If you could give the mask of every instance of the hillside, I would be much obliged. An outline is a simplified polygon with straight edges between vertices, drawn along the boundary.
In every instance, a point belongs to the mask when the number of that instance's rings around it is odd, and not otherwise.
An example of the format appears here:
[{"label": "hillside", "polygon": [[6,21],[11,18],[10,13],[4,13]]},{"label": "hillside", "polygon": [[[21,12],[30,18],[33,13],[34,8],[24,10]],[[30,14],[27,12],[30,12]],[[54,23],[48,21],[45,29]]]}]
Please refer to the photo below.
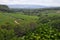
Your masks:
[{"label": "hillside", "polygon": [[26,15],[18,14],[6,13],[0,13],[0,22],[1,24],[0,25],[6,23],[4,22],[9,22],[13,24],[16,24],[14,22],[15,20],[19,22],[19,20],[21,24],[23,22],[26,23],[24,22],[29,23],[35,21],[33,20],[37,21],[35,20],[39,18],[36,16],[30,16]]},{"label": "hillside", "polygon": [[38,5],[7,5],[11,8],[18,8],[27,9],[31,9],[42,8],[46,8],[46,6]]}]

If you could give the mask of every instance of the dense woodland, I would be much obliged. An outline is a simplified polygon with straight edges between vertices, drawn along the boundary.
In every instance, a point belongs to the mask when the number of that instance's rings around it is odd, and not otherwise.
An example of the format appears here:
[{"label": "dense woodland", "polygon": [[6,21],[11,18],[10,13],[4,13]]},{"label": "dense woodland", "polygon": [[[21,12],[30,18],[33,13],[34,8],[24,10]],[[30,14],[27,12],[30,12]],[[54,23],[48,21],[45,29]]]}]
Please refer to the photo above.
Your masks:
[{"label": "dense woodland", "polygon": [[60,7],[46,8],[32,9],[11,9],[6,5],[0,5],[0,40],[60,40]]}]

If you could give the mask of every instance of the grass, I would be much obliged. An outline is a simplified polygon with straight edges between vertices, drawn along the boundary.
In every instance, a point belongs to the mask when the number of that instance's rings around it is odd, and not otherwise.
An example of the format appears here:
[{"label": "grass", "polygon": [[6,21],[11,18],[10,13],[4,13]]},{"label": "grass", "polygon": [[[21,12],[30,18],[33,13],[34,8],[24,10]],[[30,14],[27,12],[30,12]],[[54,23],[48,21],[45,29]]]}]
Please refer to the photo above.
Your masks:
[{"label": "grass", "polygon": [[[27,24],[31,22],[36,22],[38,18],[37,16],[28,16],[28,15],[23,15],[24,14],[16,13],[16,14],[13,14],[13,13],[0,13],[0,25],[1,25],[7,22],[10,22],[11,24],[16,24],[14,23],[15,20],[19,22],[20,24]],[[13,18],[13,17],[16,17],[16,18]],[[24,20],[21,20],[21,19],[24,19]],[[18,18],[17,20],[16,18]],[[10,16],[13,16],[13,17]],[[9,15],[11,15],[9,16]],[[4,15],[5,14],[5,15]],[[20,20],[19,20],[20,19]]]},{"label": "grass", "polygon": [[[0,36],[1,38],[0,38],[1,40],[50,40],[51,39],[51,40],[58,40],[60,36],[60,31],[58,31],[58,30],[56,27],[60,28],[60,21],[59,21],[60,20],[59,18],[60,18],[60,14],[57,14],[57,13],[48,13],[48,14],[45,14],[43,13],[41,16],[38,17],[37,16],[28,16],[28,15],[23,15],[23,14],[16,13],[15,15],[14,13],[0,13],[0,25],[1,25],[7,22],[11,23],[12,25],[16,25],[16,26],[13,27],[13,26],[9,25],[6,26],[6,25],[1,26],[0,33],[1,36]],[[36,28],[34,28],[35,27],[35,22],[37,24],[36,22],[38,22],[38,25],[36,26]],[[19,23],[19,25],[16,25],[15,21],[17,21]],[[24,20],[22,20],[23,18]],[[50,22],[49,20],[51,20]],[[55,20],[55,19],[57,19]],[[57,26],[55,27],[55,26]],[[47,15],[47,16],[46,16]],[[43,17],[42,16],[43,16]],[[41,17],[41,18],[40,17]],[[40,19],[39,18],[40,18]],[[51,19],[52,18],[52,19]],[[39,19],[39,20],[38,19]],[[48,20],[47,19],[48,19]],[[38,21],[37,20],[38,20]],[[42,21],[41,21],[42,20]],[[31,24],[32,24],[32,25]],[[10,38],[10,39],[9,39]]]}]

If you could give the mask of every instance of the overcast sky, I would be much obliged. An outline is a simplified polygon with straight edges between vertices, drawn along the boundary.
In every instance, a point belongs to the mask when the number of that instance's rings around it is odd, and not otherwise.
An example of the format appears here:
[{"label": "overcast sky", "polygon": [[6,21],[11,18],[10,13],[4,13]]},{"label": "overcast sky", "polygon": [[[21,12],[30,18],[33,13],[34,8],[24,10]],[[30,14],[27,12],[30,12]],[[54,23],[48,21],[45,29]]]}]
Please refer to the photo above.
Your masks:
[{"label": "overcast sky", "polygon": [[14,4],[25,4],[34,5],[38,5],[51,6],[60,6],[60,0],[0,0],[0,4],[9,4],[7,5]]}]

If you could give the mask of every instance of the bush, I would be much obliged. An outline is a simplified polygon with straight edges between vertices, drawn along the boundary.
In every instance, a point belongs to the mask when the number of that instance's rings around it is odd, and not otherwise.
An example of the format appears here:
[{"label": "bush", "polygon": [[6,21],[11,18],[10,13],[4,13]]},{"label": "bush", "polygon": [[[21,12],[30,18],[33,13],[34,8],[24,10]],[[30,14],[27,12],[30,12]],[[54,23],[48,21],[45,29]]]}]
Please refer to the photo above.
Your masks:
[{"label": "bush", "polygon": [[12,30],[0,29],[0,40],[8,40],[12,39],[15,35],[14,31]]}]

